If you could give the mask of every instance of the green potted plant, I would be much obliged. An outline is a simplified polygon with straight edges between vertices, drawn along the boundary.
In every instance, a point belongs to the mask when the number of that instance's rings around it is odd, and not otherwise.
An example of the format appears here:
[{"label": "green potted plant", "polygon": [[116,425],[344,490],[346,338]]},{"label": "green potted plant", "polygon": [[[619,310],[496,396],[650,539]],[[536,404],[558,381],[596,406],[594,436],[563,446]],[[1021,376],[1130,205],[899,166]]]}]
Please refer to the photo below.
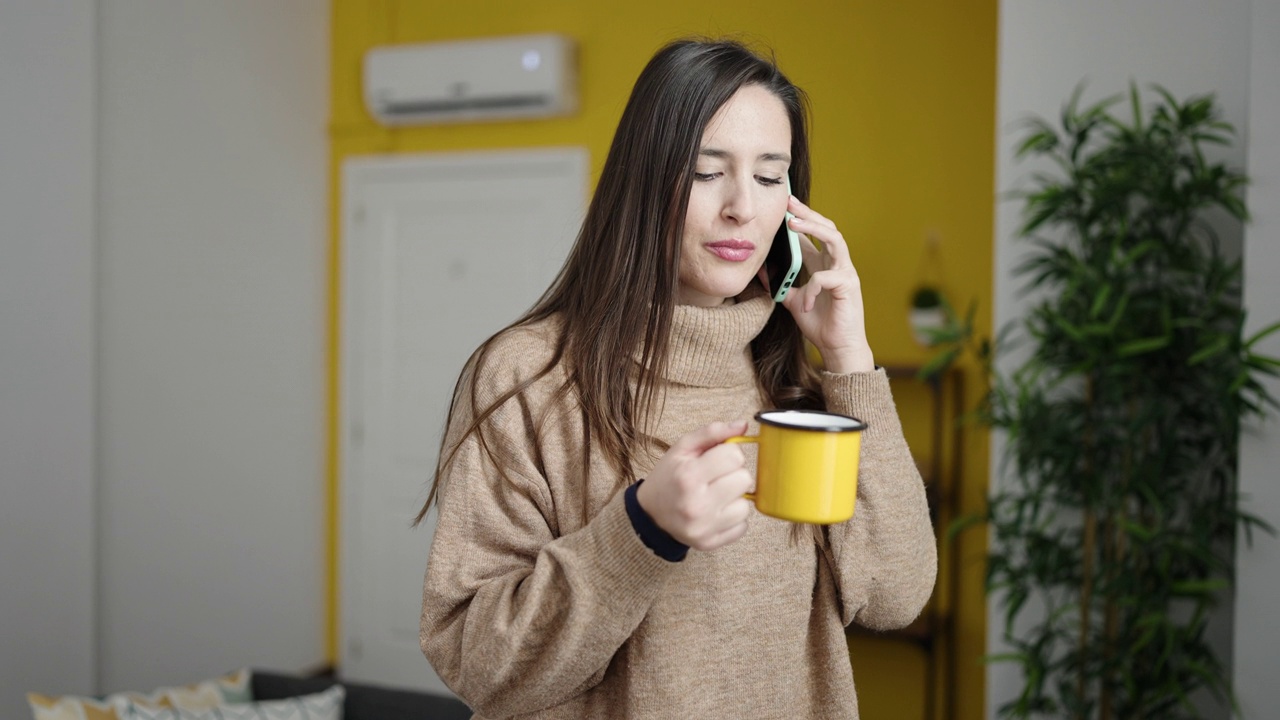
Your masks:
[{"label": "green potted plant", "polygon": [[[1236,532],[1271,527],[1242,509],[1236,490],[1236,460],[1242,420],[1278,406],[1259,381],[1259,374],[1277,375],[1280,361],[1254,352],[1255,344],[1280,324],[1246,338],[1240,296],[1241,264],[1222,253],[1209,215],[1245,221],[1244,175],[1204,156],[1206,144],[1230,145],[1233,129],[1219,120],[1212,95],[1179,101],[1160,87],[1155,105],[1145,110],[1134,87],[1126,118],[1113,113],[1117,97],[1080,109],[1078,89],[1055,126],[1034,119],[1018,153],[1053,169],[1036,175],[1021,197],[1025,220],[1019,234],[1030,250],[1017,272],[1030,292],[1029,312],[996,343],[995,356],[1006,352],[1010,336],[1020,344],[1017,367],[996,371],[987,343],[980,349],[992,383],[979,417],[1004,433],[1007,442],[999,489],[991,495],[985,519],[992,533],[986,584],[1003,602],[1005,651],[989,659],[1018,664],[1024,680],[1020,694],[998,709],[1002,718],[1199,718],[1192,694],[1204,690],[1231,704],[1230,679],[1205,634],[1211,610],[1232,591]],[[974,343],[971,324],[940,350],[938,368],[954,359],[960,346]]]},{"label": "green potted plant", "polygon": [[908,319],[915,341],[926,348],[934,343],[934,335],[930,332],[942,329],[948,320],[941,292],[933,285],[921,285],[914,290],[911,297]]}]

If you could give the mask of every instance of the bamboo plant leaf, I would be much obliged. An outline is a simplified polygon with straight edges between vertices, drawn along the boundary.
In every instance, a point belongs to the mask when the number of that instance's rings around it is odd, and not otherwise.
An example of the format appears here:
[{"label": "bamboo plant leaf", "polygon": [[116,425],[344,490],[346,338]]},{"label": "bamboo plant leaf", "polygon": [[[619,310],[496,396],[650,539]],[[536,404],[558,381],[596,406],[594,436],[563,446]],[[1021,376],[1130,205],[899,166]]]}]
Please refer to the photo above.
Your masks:
[{"label": "bamboo plant leaf", "polygon": [[1229,587],[1229,583],[1223,579],[1207,579],[1203,580],[1191,580],[1174,583],[1171,589],[1175,596],[1195,597],[1211,595]]},{"label": "bamboo plant leaf", "polygon": [[1117,355],[1121,357],[1130,357],[1167,348],[1172,338],[1168,336],[1159,336],[1134,340],[1121,344],[1117,349]]},{"label": "bamboo plant leaf", "polygon": [[1280,322],[1276,322],[1262,329],[1246,339],[1243,346],[1247,350],[1251,350],[1254,345],[1270,336],[1280,330]]},{"label": "bamboo plant leaf", "polygon": [[1187,365],[1194,366],[1223,353],[1227,350],[1231,342],[1231,338],[1224,336],[1220,336],[1209,343],[1200,349],[1187,360]]}]

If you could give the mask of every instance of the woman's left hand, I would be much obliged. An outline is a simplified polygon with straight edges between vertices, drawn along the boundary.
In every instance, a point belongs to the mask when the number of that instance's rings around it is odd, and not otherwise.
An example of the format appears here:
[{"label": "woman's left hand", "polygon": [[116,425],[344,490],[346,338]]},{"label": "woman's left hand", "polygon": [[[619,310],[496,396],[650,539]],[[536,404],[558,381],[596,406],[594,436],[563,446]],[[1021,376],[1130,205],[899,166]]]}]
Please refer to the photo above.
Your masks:
[{"label": "woman's left hand", "polygon": [[[809,274],[809,280],[803,287],[793,287],[782,304],[791,312],[803,334],[821,352],[826,370],[839,374],[874,371],[874,360],[866,335],[860,279],[852,262],[847,244],[833,222],[791,197],[787,209],[797,217],[791,221],[791,228],[799,234],[804,265]],[[821,243],[822,249],[816,248],[809,237]]]}]

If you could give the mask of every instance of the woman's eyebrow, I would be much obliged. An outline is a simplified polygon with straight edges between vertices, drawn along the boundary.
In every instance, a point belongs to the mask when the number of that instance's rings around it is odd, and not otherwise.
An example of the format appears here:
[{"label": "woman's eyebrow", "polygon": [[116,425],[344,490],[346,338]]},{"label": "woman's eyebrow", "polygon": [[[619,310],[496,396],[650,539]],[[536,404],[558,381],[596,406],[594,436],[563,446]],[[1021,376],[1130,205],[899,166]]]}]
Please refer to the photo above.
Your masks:
[{"label": "woman's eyebrow", "polygon": [[[699,156],[705,156],[718,159],[725,159],[732,158],[733,154],[728,151],[721,149],[708,147],[700,148]],[[759,155],[757,159],[763,161],[775,161],[790,162],[791,158],[789,154],[783,153],[771,153],[767,152]]]}]

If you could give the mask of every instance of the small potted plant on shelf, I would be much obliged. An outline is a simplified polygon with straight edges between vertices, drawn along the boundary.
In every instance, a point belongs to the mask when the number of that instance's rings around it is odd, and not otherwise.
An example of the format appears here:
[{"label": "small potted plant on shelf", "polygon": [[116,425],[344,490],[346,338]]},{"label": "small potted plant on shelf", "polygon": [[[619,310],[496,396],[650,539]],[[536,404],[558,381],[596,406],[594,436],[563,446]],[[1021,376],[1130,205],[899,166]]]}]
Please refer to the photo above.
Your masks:
[{"label": "small potted plant on shelf", "polygon": [[914,339],[922,346],[929,347],[935,344],[934,331],[940,330],[946,325],[947,315],[941,292],[935,287],[928,285],[921,285],[912,293],[909,321]]}]

